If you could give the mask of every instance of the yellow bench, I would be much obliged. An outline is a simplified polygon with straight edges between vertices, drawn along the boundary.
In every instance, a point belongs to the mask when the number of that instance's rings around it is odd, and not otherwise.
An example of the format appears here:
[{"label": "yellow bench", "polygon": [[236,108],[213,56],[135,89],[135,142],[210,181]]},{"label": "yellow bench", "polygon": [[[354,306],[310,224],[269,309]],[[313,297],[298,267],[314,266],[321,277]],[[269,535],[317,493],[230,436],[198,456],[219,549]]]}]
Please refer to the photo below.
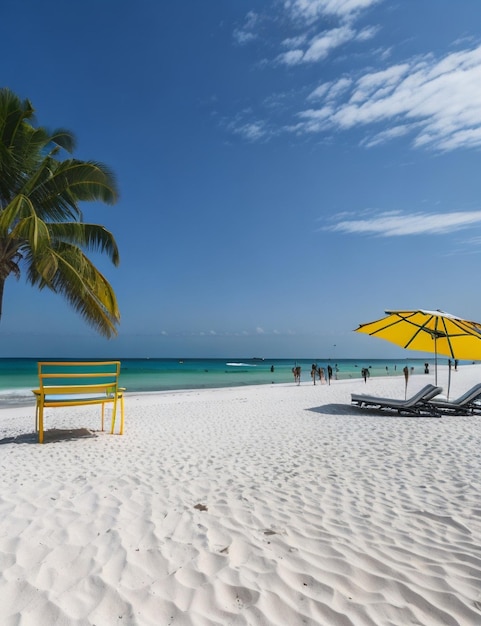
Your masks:
[{"label": "yellow bench", "polygon": [[113,404],[112,415],[111,434],[114,433],[118,401],[120,405],[121,418],[119,435],[123,435],[124,423],[124,388],[119,387],[120,361],[80,361],[76,362],[50,361],[48,362],[38,362],[39,389],[32,390],[36,397],[36,427],[39,443],[43,443],[44,433],[44,408],[64,407],[99,404],[102,406],[101,417],[101,426],[104,431],[104,410],[106,404]]}]

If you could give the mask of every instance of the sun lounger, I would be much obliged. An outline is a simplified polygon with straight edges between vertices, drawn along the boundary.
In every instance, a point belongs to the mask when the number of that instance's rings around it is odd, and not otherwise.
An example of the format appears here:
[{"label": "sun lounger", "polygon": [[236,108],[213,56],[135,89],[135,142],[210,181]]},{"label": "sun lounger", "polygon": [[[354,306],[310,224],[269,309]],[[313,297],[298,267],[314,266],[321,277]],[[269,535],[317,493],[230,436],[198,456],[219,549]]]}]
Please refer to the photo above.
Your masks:
[{"label": "sun lounger", "polygon": [[429,384],[422,389],[412,397],[406,400],[385,398],[372,396],[365,394],[351,394],[351,403],[360,407],[368,407],[378,409],[386,409],[396,411],[400,414],[414,415],[418,416],[425,415],[440,416],[442,412],[429,401],[442,392],[442,388]]},{"label": "sun lounger", "polygon": [[481,384],[477,384],[460,397],[452,401],[434,398],[428,403],[444,414],[459,415],[481,414]]}]

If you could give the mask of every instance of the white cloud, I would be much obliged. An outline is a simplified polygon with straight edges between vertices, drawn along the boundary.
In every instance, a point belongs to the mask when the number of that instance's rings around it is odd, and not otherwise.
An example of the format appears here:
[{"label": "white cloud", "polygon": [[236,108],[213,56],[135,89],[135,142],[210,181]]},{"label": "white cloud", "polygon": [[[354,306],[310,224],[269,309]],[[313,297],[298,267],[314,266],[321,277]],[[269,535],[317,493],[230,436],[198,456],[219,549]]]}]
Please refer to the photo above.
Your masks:
[{"label": "white cloud", "polygon": [[326,101],[335,99],[348,89],[352,83],[351,79],[342,77],[336,81],[334,81],[323,83],[317,87],[314,91],[309,94],[308,100],[316,100],[325,99]]},{"label": "white cloud", "polygon": [[286,48],[293,49],[298,48],[306,43],[307,38],[307,34],[302,34],[302,35],[290,38],[285,39],[282,43],[282,46]]},{"label": "white cloud", "polygon": [[467,228],[472,225],[481,223],[481,211],[472,211],[470,212],[454,212],[442,214],[428,214],[418,213],[412,214],[397,212],[386,212],[368,217],[357,219],[343,219],[332,226],[322,229],[337,232],[356,234],[369,234],[384,237],[415,235],[441,235]]},{"label": "white cloud", "polygon": [[381,29],[377,26],[371,26],[363,29],[357,33],[356,38],[357,41],[367,41],[375,37],[375,36],[379,31]]},{"label": "white cloud", "polygon": [[394,88],[410,71],[410,67],[408,63],[395,65],[383,70],[367,74],[358,79],[350,98],[350,102],[363,102],[372,97],[381,97]]},{"label": "white cloud", "polygon": [[401,126],[396,126],[381,132],[369,138],[361,143],[367,147],[373,147],[377,145],[383,144],[395,138],[402,137],[411,132],[412,126],[408,125],[399,125]]},{"label": "white cloud", "polygon": [[[359,29],[354,28],[354,22],[360,12],[384,0],[280,0],[285,10],[281,20],[267,11],[264,13],[248,12],[243,23],[233,32],[234,40],[239,44],[245,44],[255,39],[260,39],[261,26],[266,30],[269,25],[286,25],[292,31],[279,42],[282,51],[270,62],[265,58],[257,64],[258,69],[274,64],[292,68],[303,65],[311,65],[321,62],[339,48],[352,41],[365,42],[377,33],[377,27],[369,26]],[[251,117],[252,113],[244,110],[231,124],[224,124],[234,133],[252,142],[263,140],[279,132],[270,121],[268,125]],[[349,76],[338,80],[330,81],[327,87],[319,86],[308,98],[312,100],[321,100],[325,92],[338,104],[343,91],[349,90],[352,80]],[[326,126],[319,123],[319,113],[315,114],[315,120],[309,120],[306,112],[304,121],[298,124],[282,124],[281,128],[285,132],[302,131],[310,133],[319,132]],[[316,21],[323,19],[323,27],[322,31]],[[332,26],[326,30],[325,24]],[[273,44],[267,39],[268,46]]]},{"label": "white cloud", "polygon": [[249,141],[254,141],[258,140],[262,138],[266,135],[266,130],[263,122],[253,122],[241,125],[235,128],[236,134],[239,134]]},{"label": "white cloud", "polygon": [[[301,90],[298,91],[296,110],[291,108],[291,119],[284,119],[276,125],[272,109],[262,116],[269,122],[256,120],[251,110],[229,126],[233,132],[252,142],[265,140],[280,132],[309,135],[363,128],[367,134],[360,144],[369,148],[409,135],[413,147],[443,151],[481,147],[481,45],[440,56],[428,54],[388,65],[386,50],[372,50],[377,68],[343,75],[336,79],[323,82],[309,93],[304,101],[307,106],[299,105]],[[364,42],[377,34],[377,27],[371,25],[356,29],[355,22],[360,13],[384,0],[283,0],[283,6],[295,32],[281,41],[282,51],[275,59],[277,63],[292,68],[321,62],[335,51],[352,41]],[[269,18],[250,11],[241,30],[245,41],[258,30],[260,21]],[[317,20],[327,17],[333,28],[319,32]],[[287,108],[294,101],[292,97],[275,110],[277,116],[287,112]]]},{"label": "white cloud", "polygon": [[277,57],[277,61],[282,64],[288,65],[289,66],[296,65],[302,62],[305,53],[301,50],[292,50],[281,54]]},{"label": "white cloud", "polygon": [[[416,147],[427,146],[442,150],[452,150],[456,148],[481,146],[481,46],[472,49],[455,52],[438,59],[430,55],[392,66],[381,71],[367,73],[353,81],[351,90],[342,89],[333,99],[332,94],[328,101],[331,112],[328,122],[330,127],[345,130],[360,126],[395,123],[395,128],[409,128],[417,132],[413,141]],[[311,93],[310,100],[315,96],[321,101],[321,108],[305,110],[299,113],[299,117],[306,120],[305,132],[318,132],[326,129],[326,124],[321,127],[311,122],[325,117],[325,108],[329,94],[328,90],[319,89]],[[400,135],[399,130],[383,129],[385,138]],[[374,145],[376,141],[366,141],[365,145]],[[376,133],[377,138],[384,136]]]},{"label": "white cloud", "polygon": [[314,38],[305,52],[303,58],[303,62],[316,62],[327,57],[330,51],[338,47],[354,38],[355,32],[348,26],[343,26],[322,33]]},{"label": "white cloud", "polygon": [[[327,58],[330,53],[337,48],[350,41],[357,38],[358,33],[348,25],[344,25],[321,33],[311,38],[307,43],[305,51],[297,47],[277,56],[277,62],[290,66],[297,65],[303,63],[315,63]],[[298,46],[299,42],[297,39],[290,40]],[[285,40],[285,43],[289,40]]]},{"label": "white cloud", "polygon": [[311,22],[323,16],[336,16],[342,18],[347,18],[354,14],[366,9],[382,1],[383,0],[285,0],[284,6],[293,19],[302,20]]},{"label": "white cloud", "polygon": [[311,100],[322,99],[327,93],[330,90],[332,83],[327,82],[329,83],[324,83],[320,85],[313,91],[309,94],[308,99]]},{"label": "white cloud", "polygon": [[251,11],[247,13],[243,26],[234,30],[233,37],[236,42],[241,45],[245,44],[257,38],[256,28],[257,28],[259,20],[259,16],[255,12]]}]

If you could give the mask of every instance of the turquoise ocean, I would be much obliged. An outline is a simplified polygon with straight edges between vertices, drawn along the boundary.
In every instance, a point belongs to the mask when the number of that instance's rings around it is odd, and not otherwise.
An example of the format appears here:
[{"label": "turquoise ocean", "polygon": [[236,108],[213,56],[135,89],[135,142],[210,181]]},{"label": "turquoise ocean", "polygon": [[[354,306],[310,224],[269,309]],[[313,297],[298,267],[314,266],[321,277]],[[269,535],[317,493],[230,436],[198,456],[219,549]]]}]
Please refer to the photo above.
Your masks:
[{"label": "turquoise ocean", "polygon": [[[155,358],[140,359],[128,358],[121,359],[121,384],[129,392],[149,392],[188,389],[213,388],[293,382],[292,368],[297,365],[301,366],[301,384],[311,383],[310,373],[313,362],[324,368],[327,378],[327,366],[331,365],[333,372],[333,383],[337,380],[360,378],[362,369],[368,367],[371,376],[403,376],[403,368],[407,365],[412,373],[419,374],[424,373],[424,363],[429,362],[430,368],[434,368],[434,359],[395,359],[391,360],[369,359],[278,359],[226,358],[222,359],[176,358],[167,359]],[[29,405],[35,403],[31,390],[38,386],[37,367],[38,358],[0,358],[0,407]],[[438,358],[438,364],[447,364],[447,359]],[[46,360],[69,360],[63,358]]]}]

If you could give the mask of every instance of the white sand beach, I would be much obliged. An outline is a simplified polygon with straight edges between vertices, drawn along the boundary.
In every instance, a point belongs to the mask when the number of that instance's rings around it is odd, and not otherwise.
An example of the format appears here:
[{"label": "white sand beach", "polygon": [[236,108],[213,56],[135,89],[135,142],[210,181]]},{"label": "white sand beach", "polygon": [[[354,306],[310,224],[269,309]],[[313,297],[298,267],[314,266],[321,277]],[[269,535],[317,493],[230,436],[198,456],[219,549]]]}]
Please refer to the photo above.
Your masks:
[{"label": "white sand beach", "polygon": [[[120,437],[99,432],[99,407],[47,410],[45,445],[35,444],[33,407],[0,410],[0,622],[1,626],[110,625],[139,626],[400,626],[478,626],[481,622],[481,417],[415,418],[350,407],[351,391],[404,398],[404,378],[387,377],[334,382],[330,385],[290,384],[126,396],[126,433]],[[481,380],[481,365],[472,365],[452,373],[451,395],[453,399]],[[408,396],[433,380],[433,375],[416,375],[409,380]],[[447,385],[447,371],[441,368],[438,383]]]}]

